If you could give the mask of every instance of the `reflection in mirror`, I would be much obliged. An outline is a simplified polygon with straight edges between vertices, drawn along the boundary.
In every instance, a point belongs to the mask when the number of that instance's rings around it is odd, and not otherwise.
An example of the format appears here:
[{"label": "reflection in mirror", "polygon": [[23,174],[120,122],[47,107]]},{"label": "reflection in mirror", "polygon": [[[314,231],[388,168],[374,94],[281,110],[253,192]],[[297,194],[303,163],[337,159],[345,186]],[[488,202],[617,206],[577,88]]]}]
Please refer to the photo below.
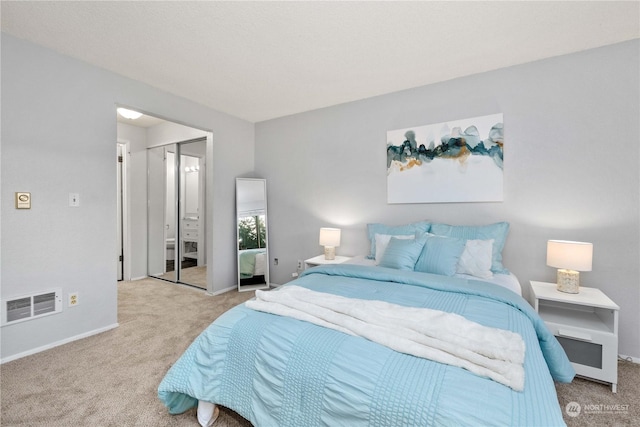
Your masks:
[{"label": "reflection in mirror", "polygon": [[238,255],[238,291],[260,289],[269,287],[268,236],[267,213],[266,179],[236,178],[237,245]]},{"label": "reflection in mirror", "polygon": [[181,259],[179,277],[180,282],[206,289],[206,280],[207,272],[205,246],[205,216],[204,212],[205,200],[205,173],[206,139],[197,141],[180,143],[180,211],[179,215]]},{"label": "reflection in mirror", "polygon": [[176,255],[175,232],[175,212],[176,202],[175,179],[175,144],[147,149],[148,179],[148,218],[147,222],[148,228],[148,272],[149,276],[161,278],[172,281],[176,281],[175,260]]}]

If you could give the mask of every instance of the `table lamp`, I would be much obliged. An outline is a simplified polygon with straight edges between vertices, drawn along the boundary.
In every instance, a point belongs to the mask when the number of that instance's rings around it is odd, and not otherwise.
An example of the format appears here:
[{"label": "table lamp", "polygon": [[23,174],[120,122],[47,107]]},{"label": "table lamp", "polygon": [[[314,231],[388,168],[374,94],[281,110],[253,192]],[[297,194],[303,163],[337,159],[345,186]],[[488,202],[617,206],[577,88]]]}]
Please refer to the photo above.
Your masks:
[{"label": "table lamp", "polygon": [[340,246],[340,242],[341,230],[336,228],[321,228],[319,238],[319,244],[324,247],[324,254],[326,260],[335,260],[335,247]]},{"label": "table lamp", "polygon": [[579,293],[579,271],[591,271],[592,267],[592,261],[593,247],[592,243],[570,241],[558,240],[549,240],[547,243],[547,265],[558,268],[557,273],[557,290],[562,292],[575,294]]}]

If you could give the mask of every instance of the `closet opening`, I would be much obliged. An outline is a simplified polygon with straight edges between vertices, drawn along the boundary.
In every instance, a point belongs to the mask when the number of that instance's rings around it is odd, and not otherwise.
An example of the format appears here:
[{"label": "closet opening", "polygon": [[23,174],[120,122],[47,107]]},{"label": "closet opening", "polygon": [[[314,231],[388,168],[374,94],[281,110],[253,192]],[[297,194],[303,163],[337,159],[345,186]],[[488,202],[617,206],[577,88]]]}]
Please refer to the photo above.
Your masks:
[{"label": "closet opening", "polygon": [[212,175],[210,168],[213,139],[212,132],[195,128],[153,116],[139,113],[137,119],[126,118],[117,112],[118,159],[117,178],[118,192],[117,213],[118,251],[116,255],[117,262],[118,280],[135,280],[147,277],[153,277],[210,291],[214,288],[207,254],[214,238],[207,235],[207,229],[211,227],[211,212],[207,212],[207,192],[212,190]]}]

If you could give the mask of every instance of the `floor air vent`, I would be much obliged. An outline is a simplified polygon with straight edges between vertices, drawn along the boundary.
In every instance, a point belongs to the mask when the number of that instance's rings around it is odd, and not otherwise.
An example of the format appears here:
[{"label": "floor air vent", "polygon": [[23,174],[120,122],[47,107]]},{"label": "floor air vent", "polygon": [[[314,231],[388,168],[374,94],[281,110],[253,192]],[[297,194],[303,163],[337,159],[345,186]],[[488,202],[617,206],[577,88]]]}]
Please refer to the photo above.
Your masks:
[{"label": "floor air vent", "polygon": [[58,313],[62,311],[62,289],[55,289],[40,293],[17,297],[2,301],[2,326],[32,319],[52,314]]}]

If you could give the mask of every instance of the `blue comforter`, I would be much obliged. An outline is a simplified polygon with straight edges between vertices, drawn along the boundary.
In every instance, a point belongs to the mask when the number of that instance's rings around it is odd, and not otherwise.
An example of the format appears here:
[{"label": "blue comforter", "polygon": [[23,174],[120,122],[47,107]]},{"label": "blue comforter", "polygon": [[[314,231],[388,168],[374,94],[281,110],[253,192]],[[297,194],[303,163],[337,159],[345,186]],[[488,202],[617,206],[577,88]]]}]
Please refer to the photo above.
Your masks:
[{"label": "blue comforter", "polygon": [[222,315],[199,336],[169,371],[159,386],[159,397],[172,413],[181,413],[203,400],[229,407],[257,426],[387,426],[468,425],[541,426],[564,425],[553,381],[570,382],[575,374],[562,348],[529,304],[511,291],[489,283],[420,273],[354,265],[319,266],[306,271],[294,284],[317,291],[363,299],[382,300],[397,304],[453,312],[484,325],[518,332],[526,343],[524,392],[517,392],[489,379],[477,376],[463,369],[400,353],[358,337],[351,336],[302,321],[251,310],[241,304]]}]

